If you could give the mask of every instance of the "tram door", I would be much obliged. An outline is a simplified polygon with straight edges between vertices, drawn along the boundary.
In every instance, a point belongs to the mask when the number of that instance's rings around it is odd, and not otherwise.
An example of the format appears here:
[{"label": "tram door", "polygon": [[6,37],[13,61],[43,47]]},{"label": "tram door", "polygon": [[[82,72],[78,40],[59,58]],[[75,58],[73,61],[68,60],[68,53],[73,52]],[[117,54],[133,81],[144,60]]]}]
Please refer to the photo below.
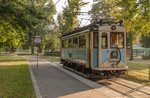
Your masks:
[{"label": "tram door", "polygon": [[100,65],[103,65],[101,64],[108,65],[103,63],[107,63],[106,62],[108,59],[109,51],[108,44],[109,40],[108,35],[110,33],[106,32],[101,32],[100,46],[100,62],[99,66],[102,67],[104,67]]},{"label": "tram door", "polygon": [[92,67],[94,68],[98,68],[99,59],[98,56],[99,52],[98,45],[98,32],[93,32],[93,38],[91,39],[93,39],[92,52],[91,51],[92,57]]},{"label": "tram door", "polygon": [[86,51],[87,57],[86,62],[87,60],[86,68],[90,68],[91,62],[91,57],[90,59],[91,55],[91,40],[90,42],[91,38],[91,33],[87,33],[86,40],[87,38],[86,43]]}]

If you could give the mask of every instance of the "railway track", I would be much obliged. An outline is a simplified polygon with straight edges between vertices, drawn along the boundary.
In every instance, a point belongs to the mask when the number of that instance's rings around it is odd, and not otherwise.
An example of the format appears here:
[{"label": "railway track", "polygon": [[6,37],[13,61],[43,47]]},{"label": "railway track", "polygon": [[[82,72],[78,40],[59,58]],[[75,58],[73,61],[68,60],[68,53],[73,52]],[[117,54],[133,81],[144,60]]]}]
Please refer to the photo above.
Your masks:
[{"label": "railway track", "polygon": [[[141,84],[133,82],[119,78],[115,78],[103,79],[99,79],[97,78],[93,80],[89,79],[92,81],[93,81],[98,84],[98,85],[103,86],[109,89],[110,92],[108,93],[111,93],[116,92],[120,94],[120,96],[118,97],[114,97],[117,98],[150,98],[150,87],[145,86]],[[81,76],[85,78],[89,78],[88,76],[84,75],[83,74],[79,72],[75,72],[74,70],[64,67],[66,69]]]},{"label": "railway track", "polygon": [[121,94],[122,95],[121,97],[136,98],[150,98],[150,88],[145,86],[144,85],[129,81],[123,79],[115,78],[110,78],[112,79],[108,79],[98,80],[96,81],[97,83],[107,87],[110,89],[112,89],[112,90],[117,92]]}]

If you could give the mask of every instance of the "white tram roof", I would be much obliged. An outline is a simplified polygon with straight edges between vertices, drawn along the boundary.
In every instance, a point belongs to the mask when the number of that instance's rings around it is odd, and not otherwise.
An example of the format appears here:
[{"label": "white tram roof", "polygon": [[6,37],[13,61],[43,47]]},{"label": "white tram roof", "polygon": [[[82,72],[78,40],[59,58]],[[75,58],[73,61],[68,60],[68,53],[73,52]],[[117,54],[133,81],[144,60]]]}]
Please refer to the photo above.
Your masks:
[{"label": "white tram roof", "polygon": [[100,21],[98,22],[92,23],[83,27],[79,28],[77,28],[73,31],[66,33],[61,36],[62,39],[66,37],[72,36],[86,32],[90,31],[93,32],[97,32],[99,27],[102,26],[110,26],[115,25],[116,26],[125,27],[122,25],[122,21],[116,22],[108,22],[104,21],[106,22]]}]

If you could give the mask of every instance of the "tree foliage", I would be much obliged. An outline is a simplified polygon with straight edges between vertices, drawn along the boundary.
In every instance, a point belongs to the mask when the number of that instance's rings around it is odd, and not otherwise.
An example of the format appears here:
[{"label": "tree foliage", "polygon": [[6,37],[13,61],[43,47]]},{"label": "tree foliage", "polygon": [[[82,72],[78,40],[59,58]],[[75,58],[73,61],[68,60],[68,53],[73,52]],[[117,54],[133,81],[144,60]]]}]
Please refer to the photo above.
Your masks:
[{"label": "tree foliage", "polygon": [[[99,0],[99,1],[104,3],[104,6],[102,3],[100,4],[98,3],[94,5],[100,5],[97,7],[98,6],[93,6],[93,8],[100,8],[98,13],[102,18],[102,15],[104,15],[104,17],[112,16],[110,17],[116,20],[120,20],[120,19],[124,21],[124,24],[126,28],[127,34],[127,39],[128,45],[130,45],[132,49],[132,45],[138,42],[139,41],[139,37],[143,34],[146,34],[150,32],[150,1],[148,0]],[[107,13],[108,14],[103,14],[103,13]],[[106,4],[107,6],[106,8],[105,6]],[[94,13],[93,13],[94,15],[96,14]],[[93,17],[92,17],[93,19],[95,18]],[[132,60],[132,57],[131,58]]]},{"label": "tree foliage", "polygon": [[142,35],[140,39],[141,45],[142,47],[146,48],[150,48],[150,43],[149,45],[150,39],[150,34],[146,35]]},{"label": "tree foliage", "polygon": [[[113,9],[111,14],[117,19],[123,19],[124,21],[124,23],[128,33],[134,33],[131,35],[140,35],[141,33],[144,34],[144,33],[147,34],[150,30],[149,25],[150,27],[150,1],[148,0],[119,0],[115,2],[114,5]],[[131,41],[134,42],[134,41],[135,40]]]},{"label": "tree foliage", "polygon": [[56,26],[55,29],[54,29],[49,32],[44,36],[45,38],[43,39],[45,39],[43,43],[44,44],[45,44],[43,48],[44,48],[45,51],[55,51],[55,50],[60,48],[60,39],[59,41],[60,33],[59,34],[58,29]]},{"label": "tree foliage", "polygon": [[111,4],[107,3],[106,0],[99,0],[99,2],[93,4],[92,7],[91,11],[88,12],[91,14],[91,19],[92,17],[91,22],[95,22],[100,20],[101,19],[111,19],[111,15],[109,14],[111,11],[111,6],[112,8]]},{"label": "tree foliage", "polygon": [[[47,26],[47,25],[51,24],[54,20],[53,19],[53,14],[56,14],[55,7],[53,4],[52,0],[46,0],[42,1],[38,0],[0,0],[0,47],[3,47],[16,48],[22,44],[20,43],[30,43],[27,45],[33,44],[33,39],[36,34],[43,35],[42,33],[44,33]],[[37,28],[42,27],[39,29]]]},{"label": "tree foliage", "polygon": [[[112,11],[113,13],[111,14],[115,16],[114,17],[118,19],[119,18],[120,18],[124,20],[125,28],[126,26],[127,33],[129,37],[129,42],[131,46],[132,49],[132,45],[138,40],[140,35],[145,33],[145,34],[150,32],[150,27],[149,29],[150,23],[149,25],[150,21],[150,1],[148,0],[138,0],[140,1],[136,0],[117,0],[119,1],[115,2],[114,11]],[[132,54],[130,59],[133,59],[133,55]],[[114,14],[117,13],[119,14]]]},{"label": "tree foliage", "polygon": [[69,3],[65,5],[67,6],[63,8],[63,13],[58,15],[58,19],[59,29],[61,33],[62,34],[67,33],[73,30],[77,27],[79,22],[77,18],[77,16],[82,6],[85,6],[83,5],[88,4],[86,3],[81,0],[67,0],[67,3]]}]

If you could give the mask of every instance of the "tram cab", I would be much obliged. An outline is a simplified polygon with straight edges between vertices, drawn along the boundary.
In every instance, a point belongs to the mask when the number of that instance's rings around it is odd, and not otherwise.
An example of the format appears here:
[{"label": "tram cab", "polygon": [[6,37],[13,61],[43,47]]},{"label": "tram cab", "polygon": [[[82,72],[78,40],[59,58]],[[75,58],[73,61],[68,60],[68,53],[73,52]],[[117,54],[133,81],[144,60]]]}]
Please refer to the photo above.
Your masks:
[{"label": "tram cab", "polygon": [[91,45],[94,44],[91,47],[92,51],[91,61],[93,66],[92,65],[92,69],[105,71],[110,70],[110,71],[117,70],[127,70],[128,67],[126,65],[126,32],[124,27],[117,24],[107,25],[109,24],[104,24],[98,28],[98,32],[95,32],[91,33],[91,39],[93,39],[93,42],[91,42]]}]

